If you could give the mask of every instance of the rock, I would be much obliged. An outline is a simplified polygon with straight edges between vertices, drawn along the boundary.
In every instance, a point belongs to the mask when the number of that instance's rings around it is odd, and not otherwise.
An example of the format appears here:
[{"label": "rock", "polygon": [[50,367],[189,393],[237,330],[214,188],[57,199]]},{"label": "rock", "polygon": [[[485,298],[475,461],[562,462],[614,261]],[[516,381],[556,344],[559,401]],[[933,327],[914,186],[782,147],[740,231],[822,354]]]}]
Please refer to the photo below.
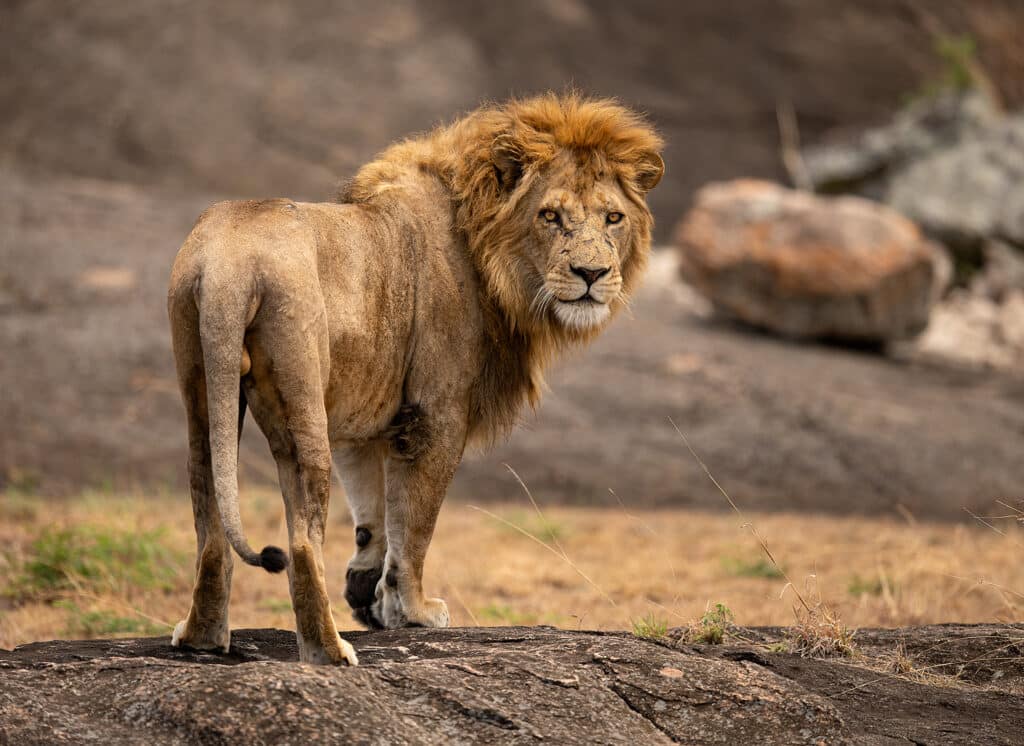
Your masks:
[{"label": "rock", "polygon": [[828,193],[854,193],[875,198],[884,197],[890,171],[983,132],[998,124],[1002,114],[981,94],[945,94],[932,99],[923,99],[913,103],[897,113],[892,122],[885,126],[869,129],[849,141],[818,144],[805,148],[802,154],[807,171],[816,189]]},{"label": "rock", "polygon": [[915,350],[923,356],[951,361],[979,368],[992,368],[1012,371],[1024,369],[1024,291],[1015,289],[1006,292],[1000,301],[977,292],[958,289],[934,309],[928,329],[914,343]]},{"label": "rock", "polygon": [[992,300],[957,290],[935,310],[927,331],[916,341],[915,348],[925,356],[959,361],[972,366],[1002,368],[1011,367],[1014,361],[1011,353],[997,339],[995,333],[998,317],[998,305]]},{"label": "rock", "polygon": [[338,669],[297,664],[294,635],[271,630],[235,632],[233,651],[226,657],[172,651],[167,639],[26,646],[0,658],[3,670],[0,688],[0,739],[4,742],[193,743],[197,742],[304,743],[309,741],[386,743],[553,742],[614,741],[624,743],[734,743],[741,742],[812,743],[835,740],[843,725],[836,709],[828,700],[763,667],[675,650],[628,635],[582,634],[549,629],[499,628],[350,635],[363,665]]},{"label": "rock", "polygon": [[793,338],[830,338],[869,343],[881,343],[911,337],[926,327],[930,309],[947,273],[941,249],[924,239],[915,225],[892,210],[859,197],[825,198],[790,190],[767,181],[741,180],[708,185],[699,191],[693,207],[676,231],[683,277],[709,298],[716,310],[746,323]]},{"label": "rock", "polygon": [[816,189],[826,192],[858,194],[885,202],[919,224],[928,235],[945,243],[955,254],[965,270],[982,262],[982,251],[987,241],[998,240],[1024,248],[1024,112],[1005,116],[981,95],[973,93],[959,96],[951,94],[917,102],[896,115],[892,124],[867,131],[848,143],[814,145],[805,149],[803,155],[807,170]]},{"label": "rock", "polygon": [[1024,363],[1020,294],[1024,289],[1024,113],[1003,115],[978,93],[918,102],[898,114],[891,125],[870,130],[850,143],[813,146],[804,152],[807,169],[817,189],[871,196],[889,204],[918,223],[926,233],[947,245],[956,260],[958,285],[967,289],[953,292],[933,309],[931,324],[914,345],[920,354],[981,368],[1019,369]]},{"label": "rock", "polygon": [[1024,254],[1003,241],[994,240],[987,242],[984,248],[984,267],[972,278],[970,286],[972,293],[998,302],[1014,291],[1024,291]]},{"label": "rock", "polygon": [[1006,295],[1000,309],[1000,336],[1007,346],[1017,351],[1018,360],[1024,360],[1024,291],[1015,289]]},{"label": "rock", "polygon": [[962,245],[971,252],[990,239],[1000,239],[1024,247],[1024,116],[1010,118],[995,127],[966,136],[953,146],[937,149],[907,163],[891,175],[885,201],[917,222],[929,233],[953,247]]},{"label": "rock", "polygon": [[[544,628],[423,629],[349,634],[363,664],[355,669],[299,665],[293,633],[274,630],[236,630],[230,654],[216,655],[172,649],[167,638],[36,643],[0,654],[0,743],[301,743],[324,742],[397,743],[725,743],[821,744],[905,742],[1012,743],[1024,727],[1024,702],[1010,694],[1019,690],[1024,669],[1015,651],[1024,630],[1011,625],[860,631],[862,656],[846,661],[810,660],[768,650],[786,631],[777,629],[738,629],[733,642],[716,646],[690,646],[677,629],[659,640],[643,640],[626,633],[575,632]],[[904,652],[906,677],[882,672],[900,644]],[[914,665],[929,673],[914,679]]]}]

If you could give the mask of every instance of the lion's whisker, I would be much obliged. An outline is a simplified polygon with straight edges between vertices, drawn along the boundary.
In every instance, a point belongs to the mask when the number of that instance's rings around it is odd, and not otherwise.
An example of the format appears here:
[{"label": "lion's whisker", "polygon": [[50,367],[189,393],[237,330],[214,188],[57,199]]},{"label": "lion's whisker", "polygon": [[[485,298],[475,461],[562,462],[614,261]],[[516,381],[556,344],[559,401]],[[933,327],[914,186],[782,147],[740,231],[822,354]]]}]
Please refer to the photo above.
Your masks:
[{"label": "lion's whisker", "polygon": [[535,320],[539,321],[543,321],[555,299],[553,292],[545,285],[541,285],[533,299],[530,310]]}]

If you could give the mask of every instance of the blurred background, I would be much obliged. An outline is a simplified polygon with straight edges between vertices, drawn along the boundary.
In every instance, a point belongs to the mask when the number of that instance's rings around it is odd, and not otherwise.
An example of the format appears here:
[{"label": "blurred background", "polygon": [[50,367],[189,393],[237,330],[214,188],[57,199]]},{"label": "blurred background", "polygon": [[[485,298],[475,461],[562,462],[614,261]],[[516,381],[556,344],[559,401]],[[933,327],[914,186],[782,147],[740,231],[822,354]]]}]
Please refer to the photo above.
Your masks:
[{"label": "blurred background", "polygon": [[[466,460],[453,487],[434,555],[457,620],[469,623],[578,619],[622,627],[567,567],[467,504],[478,504],[522,529],[606,559],[620,546],[655,552],[610,585],[639,604],[631,613],[690,614],[721,591],[749,622],[785,621],[788,605],[766,602],[778,592],[778,570],[761,562],[672,422],[740,505],[774,526],[805,578],[834,563],[833,590],[856,620],[891,623],[1016,614],[1024,578],[993,579],[971,563],[987,553],[1002,573],[1006,537],[979,525],[967,512],[1012,523],[1024,483],[1024,51],[1024,5],[1016,0],[692,0],[624,3],[589,0],[256,3],[165,0],[68,4],[46,0],[7,0],[0,9],[0,533],[13,549],[5,561],[10,597],[0,603],[0,645],[41,635],[139,632],[140,592],[170,595],[167,607],[187,605],[189,558],[177,555],[174,581],[115,579],[108,605],[74,596],[69,578],[108,577],[111,569],[60,566],[61,551],[108,542],[107,556],[164,557],[160,542],[137,544],[153,531],[189,536],[183,413],[174,377],[165,309],[166,280],[174,254],[202,208],[218,199],[281,196],[319,201],[390,141],[445,123],[485,101],[572,87],[644,110],[666,139],[666,179],[649,197],[657,222],[657,255],[633,308],[592,348],[560,363],[549,377],[552,392],[504,446]],[[240,464],[256,543],[281,526],[275,472],[263,437],[248,424]],[[286,592],[263,579],[242,616],[253,623],[288,625]],[[466,568],[456,529],[492,538],[515,554],[475,568]],[[933,550],[966,565],[919,568],[934,581],[893,580],[894,569]],[[577,599],[547,606],[529,598],[541,565],[554,591]],[[551,516],[537,517],[506,463],[514,468]],[[833,536],[843,550],[807,553],[807,536]],[[664,588],[629,589],[654,564]],[[333,572],[341,580],[348,547],[338,531]],[[682,580],[676,571],[687,562],[708,572]],[[862,546],[890,530],[888,549]]]}]

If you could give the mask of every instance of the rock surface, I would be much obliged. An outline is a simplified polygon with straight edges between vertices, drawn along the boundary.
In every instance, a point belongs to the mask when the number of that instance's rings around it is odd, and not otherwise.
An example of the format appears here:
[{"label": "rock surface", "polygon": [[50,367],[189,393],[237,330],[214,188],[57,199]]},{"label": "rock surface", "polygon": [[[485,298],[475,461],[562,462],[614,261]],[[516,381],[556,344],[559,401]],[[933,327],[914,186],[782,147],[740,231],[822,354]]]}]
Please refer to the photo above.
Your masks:
[{"label": "rock surface", "polygon": [[885,202],[918,222],[927,234],[947,245],[956,260],[957,288],[934,309],[930,326],[917,343],[923,355],[961,362],[969,365],[1021,370],[1024,365],[1022,302],[1024,298],[1024,112],[1005,116],[986,98],[976,93],[918,101],[897,114],[889,125],[869,130],[849,141],[808,147],[804,152],[808,173],[817,188],[826,192],[859,194]]},{"label": "rock surface", "polygon": [[922,356],[955,361],[979,367],[1024,371],[1024,290],[1011,290],[999,301],[978,293],[958,289],[935,307],[929,327],[914,344]]},{"label": "rock surface", "polygon": [[[740,630],[722,646],[694,646],[681,641],[678,631],[656,642],[623,633],[606,634],[538,628],[492,628],[351,633],[362,664],[351,670],[297,664],[294,634],[276,630],[236,630],[231,653],[222,656],[171,649],[166,638],[38,643],[0,654],[0,742],[5,743],[439,743],[771,743],[775,744],[898,743],[1015,743],[1024,725],[1024,701],[1021,697],[1023,629],[1019,626],[941,626],[916,629],[860,632],[862,657],[847,661],[810,660],[767,650],[783,629]],[[904,675],[883,672],[901,644]]]},{"label": "rock surface", "polygon": [[752,325],[794,338],[828,338],[879,343],[911,337],[926,327],[931,305],[943,283],[938,277],[942,259],[941,249],[924,239],[914,224],[888,208],[859,198],[822,198],[762,181],[740,180],[707,185],[698,192],[694,205],[675,233],[683,277],[708,297],[718,311]]},{"label": "rock surface", "polygon": [[1024,113],[1003,115],[979,93],[962,96],[946,95],[933,100],[922,100],[901,111],[889,125],[869,130],[850,142],[812,146],[803,152],[809,174],[818,190],[859,194],[884,201],[919,224],[929,235],[945,243],[963,262],[979,264],[987,242],[1000,241],[1024,248]]}]

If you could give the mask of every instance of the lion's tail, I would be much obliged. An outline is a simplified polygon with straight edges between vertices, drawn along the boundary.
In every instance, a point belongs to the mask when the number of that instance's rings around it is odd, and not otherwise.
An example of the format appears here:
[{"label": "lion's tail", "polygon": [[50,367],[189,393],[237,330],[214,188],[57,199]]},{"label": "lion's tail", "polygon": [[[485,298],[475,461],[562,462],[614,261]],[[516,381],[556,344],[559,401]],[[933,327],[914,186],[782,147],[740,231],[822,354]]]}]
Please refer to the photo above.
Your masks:
[{"label": "lion's tail", "polygon": [[215,495],[219,513],[228,541],[245,563],[263,568],[272,573],[281,572],[287,565],[287,555],[280,547],[268,546],[258,553],[251,548],[243,530],[239,511],[237,470],[240,402],[240,374],[247,312],[251,299],[233,272],[219,278],[215,268],[208,268],[202,278],[199,296],[199,327],[206,379],[210,445]]}]

